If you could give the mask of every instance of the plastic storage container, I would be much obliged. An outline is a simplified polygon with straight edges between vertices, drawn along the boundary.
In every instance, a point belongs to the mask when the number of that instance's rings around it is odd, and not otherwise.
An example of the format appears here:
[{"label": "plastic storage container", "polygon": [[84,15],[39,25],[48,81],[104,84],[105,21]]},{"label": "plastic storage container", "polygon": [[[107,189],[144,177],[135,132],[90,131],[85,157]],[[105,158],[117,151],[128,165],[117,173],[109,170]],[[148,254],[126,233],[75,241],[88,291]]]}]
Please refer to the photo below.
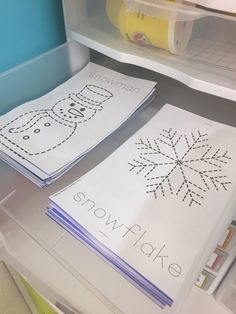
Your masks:
[{"label": "plastic storage container", "polygon": [[[12,265],[19,272],[41,293],[53,304],[60,304],[76,313],[97,313],[101,314],[118,313],[158,313],[160,309],[109,266],[47,217],[44,210],[48,204],[48,196],[75,180],[102,160],[145,123],[163,104],[168,103],[214,120],[236,126],[236,106],[232,100],[236,100],[236,72],[231,58],[235,59],[235,25],[234,16],[227,16],[198,8],[194,5],[188,6],[188,12],[180,13],[191,17],[186,21],[193,26],[186,41],[177,53],[168,51],[165,47],[161,48],[147,45],[138,45],[124,38],[117,27],[112,24],[106,12],[106,0],[64,0],[67,38],[72,40],[62,46],[18,67],[0,75],[0,115],[21,103],[42,95],[62,83],[82,68],[89,60],[88,48],[92,48],[103,54],[92,53],[92,61],[96,62],[127,74],[158,81],[158,96],[155,101],[132,119],[114,134],[104,141],[68,173],[45,189],[40,189],[0,160],[0,260]],[[212,298],[193,288],[181,306],[181,314],[209,313],[222,314],[228,313]],[[147,15],[158,8],[160,1],[130,1],[124,4],[131,6],[140,5]],[[233,217],[224,217],[211,244],[212,252]],[[231,56],[230,66],[220,64],[211,56],[203,56],[210,45],[212,52]],[[173,7],[182,4],[169,0],[167,13],[175,16],[171,34],[179,21]],[[201,5],[212,4],[213,10],[218,0],[201,0]],[[203,258],[200,267],[204,266],[207,261]],[[191,287],[190,283],[185,287],[186,293]],[[179,82],[187,84],[197,90],[191,89]],[[141,67],[132,66],[125,63],[135,64]],[[196,280],[199,270],[196,269]],[[125,62],[120,63],[113,59]],[[196,90],[208,92],[203,93]]]},{"label": "plastic storage container", "polygon": [[[230,6],[227,0],[218,5],[218,1],[199,1],[200,5],[188,2],[168,0],[64,0],[64,7],[66,23],[67,36],[116,60],[141,66],[174,78],[195,89],[229,99],[236,100],[236,16],[235,5]],[[231,10],[229,13],[224,11]]]},{"label": "plastic storage container", "polygon": [[[92,151],[72,169],[61,178],[46,188],[41,189],[1,161],[0,166],[0,259],[11,265],[19,272],[43,295],[53,304],[62,304],[76,313],[97,313],[101,314],[120,313],[164,313],[158,307],[143,294],[108,265],[47,217],[44,212],[49,201],[47,197],[75,180],[102,160],[145,123],[163,105],[168,102],[182,108],[215,120],[235,126],[236,107],[234,102],[205,94],[191,89],[176,81],[153,72],[119,63],[99,55],[94,55],[92,60],[130,75],[158,81],[158,95],[156,100],[111,136],[105,140]],[[64,81],[82,68],[88,61],[88,50],[75,42],[71,41],[66,44],[23,65],[3,74],[0,78],[1,91],[0,96],[1,110],[4,112],[25,101],[42,95]],[[185,301],[180,304],[182,314],[193,312],[192,308],[204,314],[211,312],[225,314],[219,309],[215,300],[193,289],[186,299],[185,295],[191,288],[192,283],[188,282],[184,288],[185,292],[182,296]],[[217,228],[211,244],[212,251],[233,218],[226,216]],[[206,262],[204,257],[194,275],[198,275],[199,270]],[[29,86],[34,87],[29,94]],[[16,93],[9,93],[14,89]],[[48,73],[45,80],[45,73]]]}]

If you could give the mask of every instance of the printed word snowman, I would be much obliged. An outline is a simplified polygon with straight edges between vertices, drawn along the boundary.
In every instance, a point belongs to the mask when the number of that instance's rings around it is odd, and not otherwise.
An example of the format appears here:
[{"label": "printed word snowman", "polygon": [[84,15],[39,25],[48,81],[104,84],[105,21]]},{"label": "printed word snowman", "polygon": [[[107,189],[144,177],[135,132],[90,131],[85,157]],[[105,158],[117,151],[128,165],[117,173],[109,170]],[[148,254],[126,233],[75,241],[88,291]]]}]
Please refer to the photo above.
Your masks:
[{"label": "printed word snowman", "polygon": [[24,112],[3,126],[0,130],[0,142],[10,150],[23,157],[23,155],[30,156],[34,156],[47,153],[66,143],[69,139],[75,135],[79,124],[85,123],[94,117],[97,112],[103,109],[102,104],[113,96],[112,93],[105,89],[95,85],[86,85],[78,94],[72,93],[67,97],[56,102],[51,109],[41,109]]}]

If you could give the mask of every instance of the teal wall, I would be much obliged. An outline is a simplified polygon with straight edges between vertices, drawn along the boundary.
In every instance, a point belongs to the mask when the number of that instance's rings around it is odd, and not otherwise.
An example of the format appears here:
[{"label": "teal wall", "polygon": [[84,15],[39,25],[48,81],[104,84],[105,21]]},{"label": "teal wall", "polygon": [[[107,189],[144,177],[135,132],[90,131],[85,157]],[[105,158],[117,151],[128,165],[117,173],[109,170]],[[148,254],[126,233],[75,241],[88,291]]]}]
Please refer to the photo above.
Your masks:
[{"label": "teal wall", "polygon": [[42,53],[55,47],[65,42],[64,22],[63,17],[62,4],[61,0],[0,0],[0,72],[3,72]]}]

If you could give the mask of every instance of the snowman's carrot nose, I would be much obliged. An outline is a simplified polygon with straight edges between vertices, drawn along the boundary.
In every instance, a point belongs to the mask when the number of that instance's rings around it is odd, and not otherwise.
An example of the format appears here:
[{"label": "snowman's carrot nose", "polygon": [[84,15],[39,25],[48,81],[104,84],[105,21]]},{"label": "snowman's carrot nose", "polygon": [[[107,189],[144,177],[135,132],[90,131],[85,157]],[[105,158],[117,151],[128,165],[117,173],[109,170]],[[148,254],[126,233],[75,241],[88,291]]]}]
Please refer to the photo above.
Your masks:
[{"label": "snowman's carrot nose", "polygon": [[78,110],[75,108],[70,108],[68,111],[69,113],[75,116],[82,117],[84,117],[83,113]]}]

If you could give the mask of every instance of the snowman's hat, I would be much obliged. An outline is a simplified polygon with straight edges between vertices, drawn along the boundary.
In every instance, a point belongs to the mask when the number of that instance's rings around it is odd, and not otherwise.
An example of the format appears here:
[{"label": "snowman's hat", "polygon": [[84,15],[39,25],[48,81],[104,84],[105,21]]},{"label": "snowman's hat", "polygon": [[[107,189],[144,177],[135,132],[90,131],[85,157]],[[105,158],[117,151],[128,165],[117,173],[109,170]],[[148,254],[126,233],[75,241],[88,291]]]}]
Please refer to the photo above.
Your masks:
[{"label": "snowman's hat", "polygon": [[74,97],[77,99],[72,99],[76,102],[79,103],[85,107],[95,110],[102,110],[102,104],[113,96],[113,94],[107,90],[101,87],[95,85],[89,84],[88,84],[78,93],[76,95],[70,94],[70,98]]}]

